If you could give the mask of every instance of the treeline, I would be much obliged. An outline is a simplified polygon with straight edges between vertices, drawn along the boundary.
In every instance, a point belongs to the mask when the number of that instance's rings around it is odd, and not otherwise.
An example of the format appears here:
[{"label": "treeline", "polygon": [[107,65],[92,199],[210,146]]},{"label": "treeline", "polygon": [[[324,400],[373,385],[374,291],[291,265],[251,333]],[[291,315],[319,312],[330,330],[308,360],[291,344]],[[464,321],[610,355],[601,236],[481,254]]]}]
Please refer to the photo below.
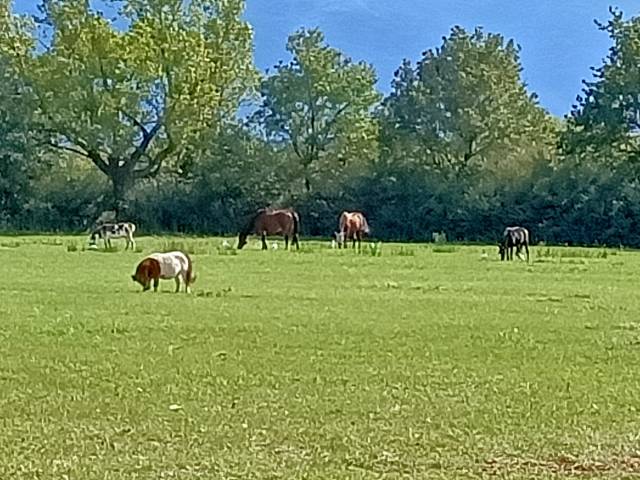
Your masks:
[{"label": "treeline", "polygon": [[242,18],[244,0],[203,0],[187,2],[122,2],[116,25],[82,0],[45,1],[36,20],[12,14],[9,0],[0,0],[0,228],[4,230],[82,231],[105,210],[116,209],[119,218],[136,221],[145,232],[234,233],[249,213],[262,206],[293,206],[301,212],[303,235],[329,236],[342,209],[357,209],[366,212],[376,239],[427,240],[440,231],[452,240],[495,241],[506,224],[528,226],[536,242],[585,244],[640,245],[640,82],[640,17],[626,18],[614,9],[608,22],[597,25],[611,36],[611,51],[582,89],[571,112],[562,120],[547,113],[521,80],[520,46],[498,34],[453,28],[439,47],[426,51],[418,61],[403,60],[394,77],[390,94],[384,97],[375,89],[376,73],[371,65],[354,61],[326,43],[319,29],[303,29],[292,34],[286,43],[292,59],[263,74],[253,66],[252,29]]}]

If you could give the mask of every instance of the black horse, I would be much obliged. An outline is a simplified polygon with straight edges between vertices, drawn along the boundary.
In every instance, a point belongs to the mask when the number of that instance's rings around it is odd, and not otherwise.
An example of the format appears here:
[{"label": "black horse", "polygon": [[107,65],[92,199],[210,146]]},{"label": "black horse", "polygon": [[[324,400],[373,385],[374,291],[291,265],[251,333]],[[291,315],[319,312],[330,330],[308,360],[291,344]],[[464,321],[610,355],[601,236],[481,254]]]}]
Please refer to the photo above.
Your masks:
[{"label": "black horse", "polygon": [[502,241],[499,244],[499,251],[501,260],[513,260],[513,248],[516,247],[516,255],[520,257],[523,247],[526,253],[526,261],[529,262],[529,241],[530,237],[529,232],[526,228],[517,226],[515,227],[507,227],[503,233]]}]

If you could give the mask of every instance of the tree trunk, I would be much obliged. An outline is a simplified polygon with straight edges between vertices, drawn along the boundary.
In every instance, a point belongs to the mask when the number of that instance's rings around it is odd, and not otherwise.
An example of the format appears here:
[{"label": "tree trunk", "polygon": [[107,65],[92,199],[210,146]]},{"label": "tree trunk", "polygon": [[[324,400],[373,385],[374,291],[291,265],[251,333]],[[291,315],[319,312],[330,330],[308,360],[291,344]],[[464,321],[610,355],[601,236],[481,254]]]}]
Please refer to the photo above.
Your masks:
[{"label": "tree trunk", "polygon": [[128,220],[127,216],[129,213],[129,195],[133,187],[134,182],[133,180],[133,176],[125,171],[121,170],[114,173],[111,178],[113,189],[113,208],[116,213],[116,217],[117,221],[124,221]]}]

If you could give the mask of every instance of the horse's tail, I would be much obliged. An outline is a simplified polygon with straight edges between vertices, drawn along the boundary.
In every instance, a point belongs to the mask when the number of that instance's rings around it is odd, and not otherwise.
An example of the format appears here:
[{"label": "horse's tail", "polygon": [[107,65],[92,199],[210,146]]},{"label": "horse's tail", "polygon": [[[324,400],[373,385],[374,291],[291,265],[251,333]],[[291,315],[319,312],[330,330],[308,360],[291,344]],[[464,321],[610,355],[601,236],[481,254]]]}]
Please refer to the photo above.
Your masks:
[{"label": "horse's tail", "polygon": [[191,285],[195,282],[197,277],[194,271],[193,266],[193,262],[189,255],[185,252],[183,252],[184,255],[187,259],[187,270],[185,276],[187,278],[185,278],[187,286]]},{"label": "horse's tail", "polygon": [[293,222],[293,236],[295,236],[299,235],[300,227],[300,219],[299,214],[295,211],[291,211]]},{"label": "horse's tail", "polygon": [[365,234],[369,235],[371,230],[370,229],[368,222],[365,216],[363,215],[361,215],[362,221],[362,229]]}]

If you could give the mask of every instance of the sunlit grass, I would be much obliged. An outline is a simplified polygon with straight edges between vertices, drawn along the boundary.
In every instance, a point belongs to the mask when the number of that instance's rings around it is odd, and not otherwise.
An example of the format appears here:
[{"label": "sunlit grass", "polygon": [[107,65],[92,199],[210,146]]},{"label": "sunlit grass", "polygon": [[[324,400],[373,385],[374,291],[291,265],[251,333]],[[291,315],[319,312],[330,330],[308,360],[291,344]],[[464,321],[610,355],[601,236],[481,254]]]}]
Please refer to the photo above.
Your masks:
[{"label": "sunlit grass", "polygon": [[[329,241],[303,242],[301,252],[284,251],[281,239],[277,250],[261,251],[257,238],[238,253],[236,238],[138,237],[138,251],[124,251],[124,241],[114,240],[115,252],[85,249],[86,237],[0,237],[0,353],[2,360],[0,375],[0,478],[13,479],[310,478],[545,478],[582,472],[583,478],[621,478],[636,471],[640,349],[640,297],[635,294],[640,253],[621,251],[603,256],[600,249],[534,248],[531,262],[499,262],[497,248],[383,243],[375,256],[365,241],[361,255],[351,249],[331,249]],[[162,282],[160,293],[144,292],[129,279],[138,261],[149,252],[180,248],[192,254],[198,276],[193,295],[173,294],[173,281]]]}]

